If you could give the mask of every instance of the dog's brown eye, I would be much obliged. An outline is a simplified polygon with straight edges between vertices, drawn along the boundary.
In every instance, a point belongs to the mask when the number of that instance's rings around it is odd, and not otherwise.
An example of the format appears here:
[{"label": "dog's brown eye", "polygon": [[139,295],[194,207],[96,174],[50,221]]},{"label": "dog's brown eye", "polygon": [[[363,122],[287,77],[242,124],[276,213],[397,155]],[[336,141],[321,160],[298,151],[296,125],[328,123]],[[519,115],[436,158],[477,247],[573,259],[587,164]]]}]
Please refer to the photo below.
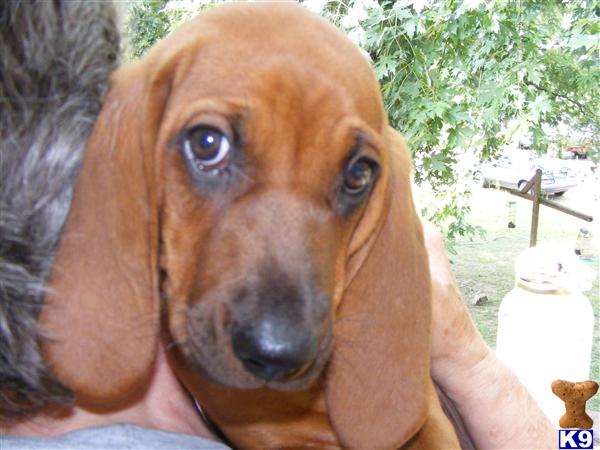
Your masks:
[{"label": "dog's brown eye", "polygon": [[231,145],[229,139],[219,130],[215,128],[205,126],[202,126],[191,129],[187,134],[184,143],[184,150],[188,158],[195,163],[199,169],[212,171],[221,169],[227,166],[230,158]]},{"label": "dog's brown eye", "polygon": [[356,161],[347,169],[344,180],[344,189],[348,194],[355,195],[363,193],[371,184],[374,174],[374,167],[372,162],[364,157]]}]

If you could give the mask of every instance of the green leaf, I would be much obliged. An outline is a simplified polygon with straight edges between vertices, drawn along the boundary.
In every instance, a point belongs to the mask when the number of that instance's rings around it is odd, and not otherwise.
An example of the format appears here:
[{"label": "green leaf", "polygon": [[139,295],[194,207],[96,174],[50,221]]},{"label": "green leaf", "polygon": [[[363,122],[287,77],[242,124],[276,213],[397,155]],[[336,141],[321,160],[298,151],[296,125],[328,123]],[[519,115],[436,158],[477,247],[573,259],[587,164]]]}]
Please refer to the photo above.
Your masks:
[{"label": "green leaf", "polygon": [[395,68],[397,63],[395,58],[392,56],[384,56],[378,60],[375,64],[375,69],[378,79],[382,79],[391,75],[395,73]]},{"label": "green leaf", "polygon": [[414,37],[416,29],[416,21],[412,19],[406,21],[402,24],[402,28],[408,37],[410,38]]},{"label": "green leaf", "polygon": [[410,9],[404,8],[401,3],[397,2],[396,2],[392,8],[391,10],[395,18],[401,21],[405,19],[408,19],[413,17],[411,12]]}]

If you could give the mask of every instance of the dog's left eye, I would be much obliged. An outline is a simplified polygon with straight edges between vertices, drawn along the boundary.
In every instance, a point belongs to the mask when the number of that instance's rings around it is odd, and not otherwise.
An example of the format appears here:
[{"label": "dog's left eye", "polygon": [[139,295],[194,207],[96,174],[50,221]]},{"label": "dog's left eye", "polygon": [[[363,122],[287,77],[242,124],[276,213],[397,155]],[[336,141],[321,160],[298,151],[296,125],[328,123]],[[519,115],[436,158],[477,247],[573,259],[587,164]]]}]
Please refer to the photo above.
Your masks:
[{"label": "dog's left eye", "polygon": [[208,171],[217,171],[226,167],[230,161],[231,145],[230,141],[226,135],[219,130],[215,128],[207,126],[199,126],[188,131],[183,144],[184,150],[189,160],[194,162],[197,167],[201,170]]},{"label": "dog's left eye", "polygon": [[363,193],[371,186],[376,170],[375,163],[366,158],[360,158],[351,164],[347,169],[344,177],[343,186],[345,192],[353,196],[357,196]]}]

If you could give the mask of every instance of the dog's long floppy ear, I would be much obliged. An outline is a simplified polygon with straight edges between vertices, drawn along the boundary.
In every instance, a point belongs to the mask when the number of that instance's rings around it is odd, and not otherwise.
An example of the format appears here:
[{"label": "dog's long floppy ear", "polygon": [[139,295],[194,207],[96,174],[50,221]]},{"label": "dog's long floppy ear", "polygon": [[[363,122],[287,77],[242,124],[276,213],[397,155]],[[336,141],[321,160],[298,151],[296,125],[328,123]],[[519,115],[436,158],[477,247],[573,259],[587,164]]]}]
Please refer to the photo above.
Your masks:
[{"label": "dog's long floppy ear", "polygon": [[113,77],[111,89],[90,138],[82,168],[77,180],[71,209],[63,233],[50,281],[50,289],[39,319],[47,338],[42,343],[44,356],[52,370],[65,385],[74,391],[78,403],[106,407],[138,394],[152,366],[157,346],[159,301],[157,273],[158,209],[157,169],[154,152],[158,125],[167,93],[159,82],[151,83],[144,79],[144,71],[133,65],[119,71]]},{"label": "dog's long floppy ear", "polygon": [[365,245],[366,257],[358,250],[348,263],[356,264],[353,258],[363,259],[345,291],[336,318],[336,342],[328,373],[326,396],[332,424],[343,446],[350,448],[398,448],[415,434],[425,421],[427,412],[430,336],[430,295],[428,266],[420,222],[414,210],[409,179],[411,165],[407,149],[401,136],[389,128],[387,139],[390,155],[390,166],[387,178],[388,187],[384,194],[384,204],[382,220],[378,232]]}]

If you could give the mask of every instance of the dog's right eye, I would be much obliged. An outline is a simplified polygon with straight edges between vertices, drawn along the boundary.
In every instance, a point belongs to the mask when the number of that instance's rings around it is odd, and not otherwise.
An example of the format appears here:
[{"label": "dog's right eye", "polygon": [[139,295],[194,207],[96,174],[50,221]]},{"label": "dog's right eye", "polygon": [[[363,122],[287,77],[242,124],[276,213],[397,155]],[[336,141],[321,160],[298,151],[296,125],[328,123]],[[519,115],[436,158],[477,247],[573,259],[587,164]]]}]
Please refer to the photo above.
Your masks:
[{"label": "dog's right eye", "polygon": [[348,214],[355,210],[367,197],[375,183],[379,172],[379,164],[373,159],[366,156],[355,156],[347,163],[336,191],[336,199],[335,208],[342,214]]},{"label": "dog's right eye", "polygon": [[201,126],[190,129],[186,134],[183,144],[183,149],[187,158],[194,163],[197,168],[203,171],[212,172],[219,171],[225,168],[229,164],[231,157],[231,143],[228,137],[222,132],[216,128],[207,126]]},{"label": "dog's right eye", "polygon": [[356,196],[360,195],[369,188],[376,173],[374,163],[366,158],[361,158],[350,165],[345,174],[343,187],[345,192],[351,195]]}]

